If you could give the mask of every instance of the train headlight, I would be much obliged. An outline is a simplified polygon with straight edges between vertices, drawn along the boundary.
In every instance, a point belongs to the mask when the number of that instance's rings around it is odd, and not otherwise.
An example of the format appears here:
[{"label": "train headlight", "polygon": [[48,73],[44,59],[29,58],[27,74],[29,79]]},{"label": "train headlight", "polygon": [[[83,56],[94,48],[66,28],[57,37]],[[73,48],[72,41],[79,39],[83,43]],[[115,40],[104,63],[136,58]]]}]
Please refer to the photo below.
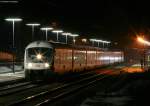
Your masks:
[{"label": "train headlight", "polygon": [[29,68],[32,67],[32,63],[28,63],[28,66]]},{"label": "train headlight", "polygon": [[45,67],[48,68],[50,65],[47,63],[45,63]]},{"label": "train headlight", "polygon": [[41,54],[37,54],[36,57],[39,61],[40,60],[42,59],[42,55]]}]

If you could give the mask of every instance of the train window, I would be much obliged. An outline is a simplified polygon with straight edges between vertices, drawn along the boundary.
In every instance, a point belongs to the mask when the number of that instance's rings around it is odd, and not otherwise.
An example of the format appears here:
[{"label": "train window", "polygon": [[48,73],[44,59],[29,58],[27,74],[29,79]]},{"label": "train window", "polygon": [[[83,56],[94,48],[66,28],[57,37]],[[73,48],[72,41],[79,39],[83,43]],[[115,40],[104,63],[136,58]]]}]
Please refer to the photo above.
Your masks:
[{"label": "train window", "polygon": [[52,57],[53,51],[51,48],[47,48],[39,47],[37,48],[31,48],[27,49],[27,57],[31,60],[29,61],[40,62],[47,61],[51,61]]}]

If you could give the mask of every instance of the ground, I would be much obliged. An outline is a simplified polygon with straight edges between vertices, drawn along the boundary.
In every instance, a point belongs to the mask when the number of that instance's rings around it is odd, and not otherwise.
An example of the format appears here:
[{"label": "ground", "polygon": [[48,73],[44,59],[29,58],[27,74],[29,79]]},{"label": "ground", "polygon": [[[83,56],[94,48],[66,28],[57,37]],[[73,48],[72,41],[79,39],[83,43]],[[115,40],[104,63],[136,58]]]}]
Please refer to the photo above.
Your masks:
[{"label": "ground", "polygon": [[115,73],[115,78],[114,75],[112,77],[102,81],[96,84],[95,86],[86,88],[87,89],[82,90],[70,97],[64,99],[63,98],[61,102],[52,104],[51,106],[70,106],[70,104],[73,106],[148,106],[150,105],[148,97],[149,99],[150,95],[150,72],[145,72],[138,66],[132,65],[134,66],[126,67],[122,67],[122,71],[121,74],[117,75]]}]

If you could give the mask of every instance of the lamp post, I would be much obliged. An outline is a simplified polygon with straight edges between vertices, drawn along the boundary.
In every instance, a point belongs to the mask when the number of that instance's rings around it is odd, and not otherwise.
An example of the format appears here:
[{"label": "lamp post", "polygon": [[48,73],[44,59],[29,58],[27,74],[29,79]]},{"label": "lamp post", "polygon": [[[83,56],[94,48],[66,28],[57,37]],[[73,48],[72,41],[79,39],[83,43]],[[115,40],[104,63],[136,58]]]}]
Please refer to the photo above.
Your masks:
[{"label": "lamp post", "polygon": [[94,46],[94,43],[96,39],[90,39],[91,43],[92,41],[92,46]]},{"label": "lamp post", "polygon": [[77,34],[71,34],[70,36],[74,37],[73,38],[73,42],[75,45],[75,37],[80,36]]},{"label": "lamp post", "polygon": [[150,42],[146,41],[144,38],[144,36],[140,37],[139,35],[137,38],[137,41],[143,44],[143,49],[142,53],[143,51],[142,55],[143,55],[141,59],[141,69],[145,70],[143,69],[145,69],[145,64],[146,66],[145,62],[146,64],[145,57],[145,51],[146,53],[145,49],[145,45],[150,45]]},{"label": "lamp post", "polygon": [[46,42],[48,40],[47,37],[47,32],[51,30],[53,30],[53,28],[51,27],[42,27],[44,28],[39,28],[42,30],[46,32]]},{"label": "lamp post", "polygon": [[102,43],[103,45],[103,49],[104,47],[105,42],[107,44],[111,43],[109,42],[111,41],[107,41],[96,39],[90,39],[90,42],[91,40],[94,47],[94,42],[97,42],[98,44],[98,48],[99,46],[99,44]]},{"label": "lamp post", "polygon": [[14,58],[15,52],[14,54],[15,50],[14,51],[15,45],[14,43],[15,37],[14,33],[15,29],[15,22],[18,22],[23,20],[20,18],[6,18],[5,21],[7,21],[12,22],[13,26],[13,57],[12,61],[13,67],[13,73],[15,73],[15,66],[14,68],[15,64],[15,58],[14,60],[15,56]]},{"label": "lamp post", "polygon": [[34,40],[34,27],[36,26],[40,26],[40,24],[38,23],[29,23],[25,25],[33,27],[32,28],[32,40]]},{"label": "lamp post", "polygon": [[94,40],[98,43],[98,47],[99,47],[99,43],[103,43],[103,41],[98,39],[96,39]]},{"label": "lamp post", "polygon": [[61,34],[66,36],[66,45],[67,43],[67,39],[68,35],[71,35],[71,33],[63,33]]},{"label": "lamp post", "polygon": [[64,31],[62,30],[53,30],[52,32],[57,34],[57,43],[59,41],[58,37],[59,33],[62,33]]},{"label": "lamp post", "polygon": [[110,41],[106,41],[107,47],[108,48],[109,48],[109,44],[112,43]]}]

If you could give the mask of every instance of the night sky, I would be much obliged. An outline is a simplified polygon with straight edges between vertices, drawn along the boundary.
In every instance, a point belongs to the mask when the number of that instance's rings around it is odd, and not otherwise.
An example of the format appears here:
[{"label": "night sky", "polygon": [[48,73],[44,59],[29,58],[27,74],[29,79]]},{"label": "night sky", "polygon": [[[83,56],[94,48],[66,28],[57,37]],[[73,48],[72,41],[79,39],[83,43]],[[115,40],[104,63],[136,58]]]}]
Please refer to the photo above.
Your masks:
[{"label": "night sky", "polygon": [[[131,0],[93,0],[91,1],[85,0],[32,0],[19,0],[18,3],[12,3],[0,2],[0,45],[3,49],[5,47],[10,48],[12,44],[12,25],[10,22],[6,22],[4,19],[10,16],[19,17],[23,19],[23,21],[15,24],[15,39],[16,39],[15,43],[16,47],[20,48],[24,48],[31,40],[31,28],[25,25],[26,23],[31,22],[37,22],[41,23],[41,27],[44,26],[53,26],[57,28],[62,29],[66,31],[79,34],[82,37],[91,38],[95,38],[107,40],[114,42],[116,42],[119,44],[117,46],[122,48],[129,47],[133,47],[132,43],[136,41],[135,40],[136,34],[143,33],[147,39],[149,39],[150,29],[150,12],[149,3],[145,1],[140,2]],[[35,40],[45,39],[44,32],[39,30],[40,26],[35,29]],[[55,35],[49,32],[49,38],[55,39]]]}]

